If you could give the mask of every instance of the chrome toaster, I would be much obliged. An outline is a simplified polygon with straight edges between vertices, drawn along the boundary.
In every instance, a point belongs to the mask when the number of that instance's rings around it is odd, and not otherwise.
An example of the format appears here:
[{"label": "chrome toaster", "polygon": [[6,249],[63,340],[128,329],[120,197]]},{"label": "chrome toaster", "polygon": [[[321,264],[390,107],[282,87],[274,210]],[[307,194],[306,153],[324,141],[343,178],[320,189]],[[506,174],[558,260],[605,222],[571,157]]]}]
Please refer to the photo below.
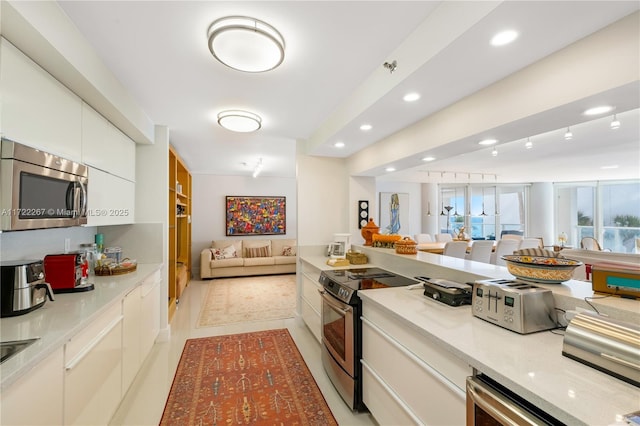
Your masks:
[{"label": "chrome toaster", "polygon": [[496,325],[521,334],[525,334],[557,328],[557,318],[552,291],[523,281],[499,279],[479,280],[473,284],[472,307],[473,315]]}]

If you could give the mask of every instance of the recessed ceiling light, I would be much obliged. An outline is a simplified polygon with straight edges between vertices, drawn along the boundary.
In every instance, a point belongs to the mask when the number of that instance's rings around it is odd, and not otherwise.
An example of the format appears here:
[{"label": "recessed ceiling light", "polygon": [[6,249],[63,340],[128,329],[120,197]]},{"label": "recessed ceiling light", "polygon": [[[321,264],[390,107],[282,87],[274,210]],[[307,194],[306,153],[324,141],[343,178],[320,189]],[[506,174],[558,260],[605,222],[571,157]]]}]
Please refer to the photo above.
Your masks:
[{"label": "recessed ceiling light", "polygon": [[507,30],[496,34],[491,40],[491,45],[496,46],[502,46],[510,43],[514,41],[518,37],[518,33],[513,30]]},{"label": "recessed ceiling light", "polygon": [[396,169],[393,167],[388,167],[384,170],[387,172],[394,172]]},{"label": "recessed ceiling light", "polygon": [[601,106],[595,107],[585,110],[583,114],[588,116],[597,115],[605,113],[607,113],[613,110],[613,106],[603,105],[605,106]]},{"label": "recessed ceiling light", "polygon": [[606,166],[601,166],[600,169],[605,170],[612,169],[616,169],[620,166],[616,165],[610,165]]},{"label": "recessed ceiling light", "polygon": [[334,144],[335,147],[339,148],[343,148],[345,145],[345,143],[340,141]]},{"label": "recessed ceiling light", "polygon": [[285,42],[281,34],[272,26],[267,23],[254,18],[242,16],[229,16],[214,21],[208,29],[208,45],[213,56],[223,64],[236,70],[255,73],[269,71],[280,65],[284,61]]},{"label": "recessed ceiling light", "polygon": [[409,102],[418,101],[416,100],[420,99],[420,94],[413,92],[414,93],[409,93],[404,96],[403,99],[404,101]]},{"label": "recessed ceiling light", "polygon": [[435,157],[429,156],[422,158],[422,161],[429,162],[434,161],[435,159]]},{"label": "recessed ceiling light", "polygon": [[371,130],[372,129],[372,125],[368,124],[364,124],[360,126],[360,130],[365,131]]},{"label": "recessed ceiling light", "polygon": [[218,124],[226,129],[231,131],[244,133],[256,131],[261,128],[262,118],[256,114],[247,111],[237,110],[227,110],[219,113],[217,117]]},{"label": "recessed ceiling light", "polygon": [[493,145],[497,143],[497,140],[495,139],[487,139],[480,141],[479,144],[485,146]]}]

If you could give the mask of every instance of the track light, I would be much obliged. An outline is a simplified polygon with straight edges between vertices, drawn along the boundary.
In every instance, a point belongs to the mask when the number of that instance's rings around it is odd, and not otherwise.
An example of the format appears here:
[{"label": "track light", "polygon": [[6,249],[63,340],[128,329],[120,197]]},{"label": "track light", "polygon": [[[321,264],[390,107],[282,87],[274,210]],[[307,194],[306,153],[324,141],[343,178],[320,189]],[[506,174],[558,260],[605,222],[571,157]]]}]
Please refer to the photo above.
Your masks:
[{"label": "track light", "polygon": [[567,127],[567,130],[564,135],[565,140],[571,140],[573,136],[572,131],[571,133],[570,127]]},{"label": "track light", "polygon": [[527,138],[527,142],[525,143],[525,147],[526,149],[530,149],[533,147],[533,143],[530,140],[530,138]]},{"label": "track light", "polygon": [[621,123],[620,122],[617,118],[616,114],[614,114],[613,119],[610,124],[611,129],[617,129],[619,128]]},{"label": "track light", "polygon": [[496,148],[494,148],[491,153],[492,155],[492,156],[496,157],[498,154],[498,152]]}]

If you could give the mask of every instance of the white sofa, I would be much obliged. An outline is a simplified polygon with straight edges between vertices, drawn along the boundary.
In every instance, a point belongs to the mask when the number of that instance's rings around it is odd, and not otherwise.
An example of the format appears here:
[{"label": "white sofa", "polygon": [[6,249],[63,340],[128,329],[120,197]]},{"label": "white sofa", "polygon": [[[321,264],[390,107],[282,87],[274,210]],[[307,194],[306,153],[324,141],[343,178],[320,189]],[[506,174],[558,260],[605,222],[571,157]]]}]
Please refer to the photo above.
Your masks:
[{"label": "white sofa", "polygon": [[210,248],[201,251],[201,279],[224,277],[230,277],[256,275],[296,273],[296,239],[255,239],[251,238],[241,239],[213,240]]}]

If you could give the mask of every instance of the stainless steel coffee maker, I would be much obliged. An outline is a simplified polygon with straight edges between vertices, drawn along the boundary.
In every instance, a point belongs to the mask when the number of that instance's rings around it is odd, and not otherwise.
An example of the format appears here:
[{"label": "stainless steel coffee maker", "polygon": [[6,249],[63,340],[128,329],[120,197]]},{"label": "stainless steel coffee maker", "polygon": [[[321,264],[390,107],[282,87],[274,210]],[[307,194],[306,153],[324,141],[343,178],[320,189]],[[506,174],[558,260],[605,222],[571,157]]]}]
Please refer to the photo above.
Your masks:
[{"label": "stainless steel coffee maker", "polygon": [[47,295],[52,302],[55,299],[50,284],[45,281],[43,260],[19,260],[17,261],[4,261],[0,262],[0,317],[7,317],[25,314],[34,310],[44,305]]}]

